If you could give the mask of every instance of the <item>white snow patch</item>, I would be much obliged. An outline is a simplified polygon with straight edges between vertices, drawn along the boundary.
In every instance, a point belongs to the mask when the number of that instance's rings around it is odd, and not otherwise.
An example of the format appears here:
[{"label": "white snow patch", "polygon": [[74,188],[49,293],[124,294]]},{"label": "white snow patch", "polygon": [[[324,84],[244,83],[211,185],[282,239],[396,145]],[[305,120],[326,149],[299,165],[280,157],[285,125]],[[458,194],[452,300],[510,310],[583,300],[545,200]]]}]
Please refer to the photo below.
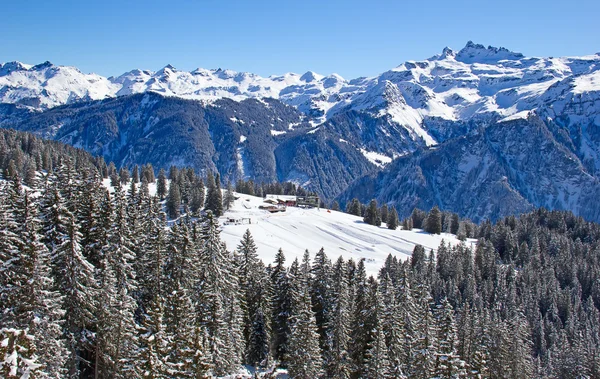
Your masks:
[{"label": "white snow patch", "polygon": [[527,120],[531,112],[530,110],[523,110],[525,111],[518,112],[513,114],[498,121],[500,124],[500,122],[504,122],[522,119]]},{"label": "white snow patch", "polygon": [[246,141],[247,139],[247,137],[243,135],[240,135],[239,143],[242,143]]},{"label": "white snow patch", "polygon": [[286,131],[282,131],[272,130],[270,131],[272,136],[277,136],[282,135],[287,133]]},{"label": "white snow patch", "polygon": [[392,158],[380,153],[369,151],[366,150],[361,148],[360,151],[369,161],[376,165],[380,167],[384,166],[392,161]]}]

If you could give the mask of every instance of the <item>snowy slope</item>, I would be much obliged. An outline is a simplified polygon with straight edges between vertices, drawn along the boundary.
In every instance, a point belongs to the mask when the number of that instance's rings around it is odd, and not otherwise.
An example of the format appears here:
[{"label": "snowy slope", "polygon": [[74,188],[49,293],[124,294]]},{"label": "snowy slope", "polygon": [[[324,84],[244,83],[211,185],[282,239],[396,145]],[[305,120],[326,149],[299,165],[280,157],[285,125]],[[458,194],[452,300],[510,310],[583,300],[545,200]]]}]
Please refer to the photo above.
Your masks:
[{"label": "snowy slope", "polygon": [[[312,258],[322,247],[331,260],[337,259],[340,255],[346,259],[352,258],[357,261],[364,257],[368,274],[376,275],[390,253],[402,260],[410,256],[416,244],[422,245],[428,250],[437,250],[442,240],[452,244],[461,243],[452,234],[432,235],[416,229],[412,231],[390,230],[384,227],[377,227],[363,223],[362,218],[336,211],[329,212],[325,209],[308,209],[288,207],[286,212],[272,213],[257,208],[264,202],[262,198],[241,194],[236,194],[241,198],[235,201],[234,206],[221,217],[222,230],[221,237],[229,250],[236,249],[245,231],[249,229],[257,245],[260,258],[267,264],[272,263],[279,248],[283,249],[287,264],[291,264],[295,258],[301,260],[305,250],[308,249]],[[228,217],[239,218],[250,218],[252,223],[241,225],[224,225]]]},{"label": "snowy slope", "polygon": [[[317,125],[337,115],[353,111],[386,120],[385,133],[392,127],[404,128],[415,146],[432,146],[444,141],[452,133],[444,130],[432,130],[434,123],[448,122],[443,128],[454,128],[456,122],[482,122],[509,117],[524,111],[543,108],[552,108],[554,113],[551,117],[561,117],[560,111],[569,108],[578,109],[580,104],[586,107],[585,113],[600,114],[600,55],[557,58],[527,57],[504,48],[487,47],[469,42],[458,52],[446,47],[441,53],[423,61],[408,61],[376,77],[347,80],[335,74],[324,76],[309,71],[302,75],[294,73],[265,77],[249,73],[218,69],[212,70],[199,68],[190,72],[178,70],[169,64],[158,71],[133,70],[117,77],[106,78],[93,74],[84,74],[74,67],[55,66],[48,62],[35,66],[12,62],[0,64],[0,102],[20,104],[39,109],[43,109],[84,100],[95,100],[151,91],[165,95],[204,101],[228,98],[238,101],[250,98],[275,98],[295,107],[310,117],[313,124]],[[391,158],[415,149],[409,142],[408,147],[402,146],[388,151],[374,151]],[[355,144],[356,149],[375,150],[364,144]]]}]

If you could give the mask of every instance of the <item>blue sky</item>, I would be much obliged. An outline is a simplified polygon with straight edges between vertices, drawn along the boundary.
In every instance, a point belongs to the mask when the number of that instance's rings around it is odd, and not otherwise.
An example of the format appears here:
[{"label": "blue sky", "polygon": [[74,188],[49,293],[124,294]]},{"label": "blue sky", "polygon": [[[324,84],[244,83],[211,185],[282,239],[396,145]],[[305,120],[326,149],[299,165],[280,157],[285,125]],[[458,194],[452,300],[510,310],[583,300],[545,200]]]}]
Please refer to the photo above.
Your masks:
[{"label": "blue sky", "polygon": [[597,18],[600,13],[600,0],[548,1],[533,0],[425,1],[284,0],[272,1],[251,0],[145,1],[112,0],[96,1],[31,0],[26,2],[11,1],[3,3],[0,18],[0,62],[17,60],[34,64],[49,60],[56,64],[78,66],[83,72],[95,72],[104,76],[117,75],[134,68],[157,70],[169,63],[179,69],[222,68],[253,72],[261,75],[280,74],[291,71],[301,73],[311,70],[323,74],[337,73],[347,78],[375,75],[409,60],[423,59],[440,52],[445,45],[459,50],[469,40],[486,45],[503,46],[530,56],[551,56],[582,55],[600,52],[600,35]]}]

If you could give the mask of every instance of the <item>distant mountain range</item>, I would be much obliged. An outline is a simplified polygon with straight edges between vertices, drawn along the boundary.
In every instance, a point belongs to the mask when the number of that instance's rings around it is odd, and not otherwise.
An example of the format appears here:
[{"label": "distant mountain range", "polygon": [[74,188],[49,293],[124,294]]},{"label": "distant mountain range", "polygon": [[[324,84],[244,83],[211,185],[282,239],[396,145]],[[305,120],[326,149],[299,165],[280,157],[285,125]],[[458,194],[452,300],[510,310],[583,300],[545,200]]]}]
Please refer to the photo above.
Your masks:
[{"label": "distant mountain range", "polygon": [[600,55],[559,58],[533,58],[501,48],[487,47],[470,42],[460,52],[445,48],[442,53],[424,61],[409,61],[376,77],[346,80],[337,75],[322,76],[312,72],[267,77],[218,69],[182,72],[169,65],[156,72],[134,70],[117,77],[106,78],[93,74],[84,74],[72,67],[55,66],[47,62],[34,66],[11,62],[0,65],[0,126],[27,130],[79,146],[123,165],[150,162],[158,167],[191,165],[200,170],[218,170],[226,181],[249,177],[259,181],[292,180],[318,191],[324,198],[345,201],[357,195],[364,201],[372,197],[398,206],[401,215],[410,212],[413,206],[429,207],[434,204],[476,219],[494,218],[527,210],[536,205],[569,210],[593,220],[600,221],[596,197],[600,167]]}]

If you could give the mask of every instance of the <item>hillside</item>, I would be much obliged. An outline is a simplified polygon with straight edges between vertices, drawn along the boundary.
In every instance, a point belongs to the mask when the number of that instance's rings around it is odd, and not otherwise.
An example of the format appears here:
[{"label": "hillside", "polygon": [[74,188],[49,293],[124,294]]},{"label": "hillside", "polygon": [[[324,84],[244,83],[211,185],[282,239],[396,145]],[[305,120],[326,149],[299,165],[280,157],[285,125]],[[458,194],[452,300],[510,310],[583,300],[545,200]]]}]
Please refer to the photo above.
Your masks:
[{"label": "hillside", "polygon": [[[287,207],[286,211],[272,214],[257,207],[264,203],[262,198],[241,194],[236,194],[239,198],[230,209],[220,218],[222,239],[226,244],[228,249],[232,250],[238,246],[245,231],[250,230],[258,248],[259,257],[267,264],[272,263],[279,248],[283,250],[289,265],[296,257],[300,261],[307,248],[313,257],[322,247],[332,261],[341,256],[346,260],[352,258],[355,262],[365,257],[365,266],[368,273],[376,276],[389,254],[396,256],[403,260],[410,256],[416,244],[424,246],[427,250],[437,250],[442,240],[453,245],[460,243],[455,236],[450,234],[432,235],[418,229],[408,231],[387,229],[384,224],[380,227],[365,224],[360,217],[340,212],[314,208],[310,209]],[[250,219],[251,224],[235,225],[225,225],[228,218],[241,219]]]}]

